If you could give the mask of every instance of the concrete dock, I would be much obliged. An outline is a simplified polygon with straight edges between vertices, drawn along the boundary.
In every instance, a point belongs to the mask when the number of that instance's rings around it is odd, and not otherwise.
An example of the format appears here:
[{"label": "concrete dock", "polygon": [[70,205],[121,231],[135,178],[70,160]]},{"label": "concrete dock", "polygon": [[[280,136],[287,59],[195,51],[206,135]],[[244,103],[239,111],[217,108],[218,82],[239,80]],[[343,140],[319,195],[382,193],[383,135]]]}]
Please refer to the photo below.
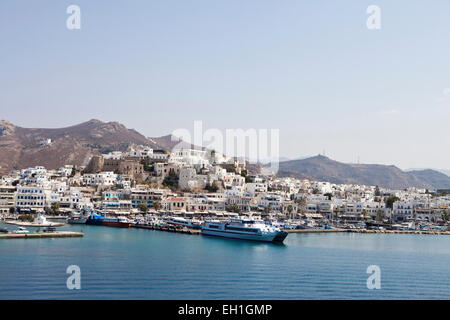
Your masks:
[{"label": "concrete dock", "polygon": [[65,223],[55,222],[49,222],[42,224],[35,223],[31,222],[26,222],[11,220],[7,220],[2,222],[5,224],[26,227],[60,227],[65,225]]},{"label": "concrete dock", "polygon": [[341,232],[355,233],[366,234],[413,234],[420,235],[418,234],[429,235],[450,235],[450,231],[430,231],[408,230],[375,230],[353,229],[342,229],[336,228],[338,229],[289,229],[285,231],[289,233],[318,233]]},{"label": "concrete dock", "polygon": [[284,231],[288,232],[289,233],[319,233],[336,232],[347,232],[351,230],[341,229],[315,229],[311,228],[313,229],[285,229]]},{"label": "concrete dock", "polygon": [[143,225],[133,225],[130,227],[136,228],[153,230],[171,232],[189,234],[195,235],[199,235],[201,234],[201,230],[199,229],[179,228],[163,227],[159,226]]},{"label": "concrete dock", "polygon": [[12,233],[14,232],[6,233],[0,233],[0,239],[23,239],[44,238],[57,238],[78,237],[82,237],[85,235],[84,234],[80,232],[64,231],[56,231],[54,232],[40,232],[18,233]]}]

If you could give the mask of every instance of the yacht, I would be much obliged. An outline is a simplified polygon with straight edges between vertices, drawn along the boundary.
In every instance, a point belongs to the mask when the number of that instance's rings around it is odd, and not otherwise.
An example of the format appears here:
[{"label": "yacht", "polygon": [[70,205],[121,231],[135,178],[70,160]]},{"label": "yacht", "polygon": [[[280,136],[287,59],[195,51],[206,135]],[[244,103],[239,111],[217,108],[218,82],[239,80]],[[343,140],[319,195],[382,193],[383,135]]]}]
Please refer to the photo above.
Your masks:
[{"label": "yacht", "polygon": [[25,228],[20,226],[16,229],[18,230],[14,230],[13,233],[29,233],[29,231]]},{"label": "yacht", "polygon": [[202,227],[202,234],[205,235],[237,239],[268,242],[283,242],[288,234],[287,232],[275,227],[266,224],[262,221],[258,220],[242,219],[232,219],[229,221],[223,222],[218,220],[206,221]]},{"label": "yacht", "polygon": [[131,223],[127,218],[123,217],[119,217],[117,218],[104,218],[102,222],[102,225],[105,226],[116,227],[127,228],[131,227]]},{"label": "yacht", "polygon": [[163,218],[163,221],[169,225],[182,226],[189,228],[200,229],[201,227],[201,222],[194,219],[192,219],[192,220],[179,217],[169,217],[167,218]]},{"label": "yacht", "polygon": [[86,224],[87,218],[81,213],[75,213],[66,221],[70,224]]}]

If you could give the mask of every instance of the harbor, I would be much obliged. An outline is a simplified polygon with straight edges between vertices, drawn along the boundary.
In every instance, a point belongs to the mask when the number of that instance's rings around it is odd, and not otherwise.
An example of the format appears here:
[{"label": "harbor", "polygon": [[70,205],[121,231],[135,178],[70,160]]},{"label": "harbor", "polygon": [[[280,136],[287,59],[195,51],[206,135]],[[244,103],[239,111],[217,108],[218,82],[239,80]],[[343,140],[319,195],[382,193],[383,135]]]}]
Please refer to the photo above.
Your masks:
[{"label": "harbor", "polygon": [[343,232],[363,234],[402,234],[423,235],[450,235],[450,231],[430,231],[408,230],[385,230],[351,229],[344,229],[337,228],[333,229],[291,229],[285,230],[289,233],[330,233]]},{"label": "harbor", "polygon": [[133,224],[132,227],[134,228],[152,230],[180,233],[194,235],[201,235],[201,230],[197,229],[192,229],[184,227],[179,227],[179,228],[172,226],[167,226],[149,225]]},{"label": "harbor", "polygon": [[[84,233],[84,237],[60,239],[44,238],[37,240],[0,241],[0,252],[9,258],[0,260],[2,290],[0,296],[9,299],[34,299],[38,291],[40,299],[50,299],[56,296],[60,299],[167,299],[174,298],[180,299],[267,299],[275,296],[281,299],[327,299],[344,298],[361,299],[450,298],[448,290],[450,280],[446,276],[446,267],[450,262],[450,238],[435,235],[383,234],[363,234],[344,232],[290,233],[282,244],[276,244],[192,235],[183,233],[155,231],[143,228],[119,228],[88,225],[67,225],[60,230]],[[383,274],[383,290],[366,290],[366,267],[372,264],[381,265]],[[73,264],[81,266],[83,290],[67,290],[65,283],[67,279],[66,267]],[[419,289],[416,294],[411,288]],[[30,277],[18,275],[35,275]]]}]

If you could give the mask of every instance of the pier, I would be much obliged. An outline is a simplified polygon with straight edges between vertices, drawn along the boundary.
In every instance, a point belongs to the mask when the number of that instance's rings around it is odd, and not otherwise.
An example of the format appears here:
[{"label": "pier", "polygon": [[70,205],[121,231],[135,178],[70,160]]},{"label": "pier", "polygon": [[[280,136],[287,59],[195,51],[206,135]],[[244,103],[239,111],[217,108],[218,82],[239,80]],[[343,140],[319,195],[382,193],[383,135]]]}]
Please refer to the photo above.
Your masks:
[{"label": "pier", "polygon": [[45,238],[59,238],[78,237],[82,237],[85,235],[84,234],[80,232],[64,231],[57,231],[53,232],[41,232],[19,233],[0,233],[0,239],[24,239]]},{"label": "pier", "polygon": [[319,233],[336,232],[347,232],[352,230],[342,229],[316,229],[312,228],[310,229],[285,229],[284,231],[288,232],[289,233]]},{"label": "pier", "polygon": [[364,234],[404,234],[425,235],[450,235],[450,231],[431,231],[409,230],[377,230],[355,229],[342,229],[336,228],[338,229],[289,229],[284,231],[291,233],[316,233],[339,232],[357,233]]},{"label": "pier", "polygon": [[198,229],[181,228],[167,227],[160,226],[144,225],[140,225],[136,224],[131,226],[132,228],[136,228],[153,230],[171,232],[188,234],[195,235],[200,235],[202,230]]},{"label": "pier", "polygon": [[65,225],[65,223],[53,222],[39,223],[29,222],[15,221],[11,220],[7,220],[2,223],[4,223],[10,225],[20,226],[25,227],[61,227]]}]

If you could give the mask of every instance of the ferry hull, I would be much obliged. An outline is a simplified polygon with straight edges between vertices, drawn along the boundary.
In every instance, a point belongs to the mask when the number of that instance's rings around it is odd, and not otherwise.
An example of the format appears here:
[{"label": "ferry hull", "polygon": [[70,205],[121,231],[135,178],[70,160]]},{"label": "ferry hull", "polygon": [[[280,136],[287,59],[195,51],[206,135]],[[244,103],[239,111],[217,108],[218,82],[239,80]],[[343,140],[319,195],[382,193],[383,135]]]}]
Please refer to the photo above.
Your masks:
[{"label": "ferry hull", "polygon": [[272,233],[268,234],[257,235],[238,233],[224,231],[204,229],[202,231],[203,235],[219,237],[234,239],[254,241],[265,242],[283,242],[286,237],[288,233],[283,231],[273,234]]},{"label": "ferry hull", "polygon": [[102,221],[104,222],[100,225],[112,227],[126,228],[129,228],[131,225],[131,223],[120,222],[106,221]]},{"label": "ferry hull", "polygon": [[89,225],[102,225],[103,222],[99,219],[87,219],[86,224]]}]

